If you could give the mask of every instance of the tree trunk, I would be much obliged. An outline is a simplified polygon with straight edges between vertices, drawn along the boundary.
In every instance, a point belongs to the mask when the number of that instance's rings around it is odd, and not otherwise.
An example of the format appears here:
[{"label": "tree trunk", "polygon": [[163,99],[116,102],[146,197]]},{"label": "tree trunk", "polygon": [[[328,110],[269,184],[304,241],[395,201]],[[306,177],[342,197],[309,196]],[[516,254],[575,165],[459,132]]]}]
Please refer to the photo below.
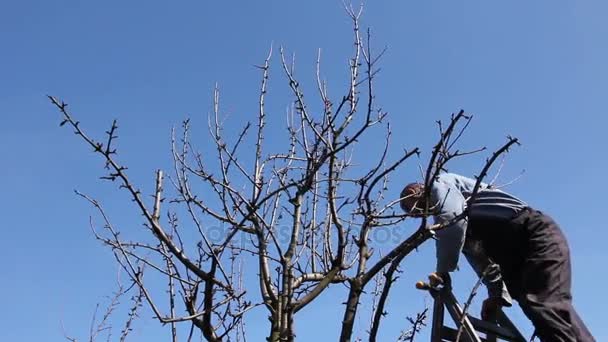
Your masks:
[{"label": "tree trunk", "polygon": [[282,310],[281,314],[271,317],[271,331],[270,336],[266,339],[270,342],[292,342],[295,340],[294,325],[293,315],[294,316],[293,310],[287,308]]},{"label": "tree trunk", "polygon": [[340,338],[340,342],[350,342],[351,340],[354,324],[360,297],[362,293],[362,285],[360,279],[356,278],[350,282],[351,287],[349,293],[344,316],[342,324],[342,328]]}]

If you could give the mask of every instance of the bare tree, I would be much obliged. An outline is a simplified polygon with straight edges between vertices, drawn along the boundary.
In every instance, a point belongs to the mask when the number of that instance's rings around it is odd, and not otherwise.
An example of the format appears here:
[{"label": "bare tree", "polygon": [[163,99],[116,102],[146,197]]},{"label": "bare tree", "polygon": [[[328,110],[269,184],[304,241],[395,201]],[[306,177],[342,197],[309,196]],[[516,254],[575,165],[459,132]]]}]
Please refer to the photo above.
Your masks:
[{"label": "bare tree", "polygon": [[[98,202],[87,195],[79,194],[94,206],[103,220],[103,230],[94,229],[94,235],[114,252],[115,260],[132,283],[140,302],[145,302],[158,321],[170,327],[173,341],[177,341],[177,324],[191,324],[188,341],[197,330],[208,341],[246,340],[244,314],[258,306],[266,307],[269,319],[268,341],[293,341],[295,337],[295,315],[311,303],[332,284],[341,283],[349,286],[339,340],[350,341],[353,335],[355,318],[365,289],[372,279],[384,278],[377,285],[375,309],[370,321],[369,340],[375,341],[396,274],[405,257],[446,225],[428,227],[424,218],[419,229],[384,255],[375,255],[370,236],[372,230],[401,223],[408,217],[395,209],[401,199],[389,197],[390,176],[407,161],[419,155],[419,148],[408,149],[392,157],[390,143],[392,133],[386,114],[375,102],[374,83],[378,70],[377,64],[383,53],[373,54],[369,30],[363,39],[359,24],[361,9],[346,8],[353,25],[354,50],[349,62],[350,77],[346,91],[335,101],[321,75],[320,53],[317,61],[316,80],[320,106],[310,106],[296,77],[294,63],[288,61],[282,48],[279,52],[280,64],[293,97],[293,108],[289,113],[285,132],[287,139],[282,149],[265,144],[267,115],[265,105],[273,49],[262,64],[257,117],[254,123],[247,122],[238,133],[225,136],[218,88],[214,92],[213,112],[208,121],[209,133],[216,152],[214,156],[199,154],[191,141],[189,120],[184,121],[180,132],[172,132],[173,167],[170,190],[166,190],[165,172],[157,170],[150,203],[127,175],[127,167],[118,160],[115,144],[118,126],[113,122],[103,141],[92,138],[68,110],[67,104],[54,97],[48,97],[62,114],[62,126],[67,125],[104,160],[107,173],[101,178],[119,184],[143,217],[148,237],[138,240],[126,240]],[[462,152],[454,148],[472,118],[461,111],[451,117],[446,127],[439,121],[439,138],[424,172],[424,181],[428,186],[450,160],[484,150]],[[385,137],[384,148],[371,168],[363,170],[353,164],[355,148],[373,130]],[[425,310],[410,321],[414,327],[398,339],[411,341],[423,325],[426,314]],[[479,174],[477,187],[496,158],[518,140],[509,138],[508,142],[493,154]],[[245,290],[245,266],[257,280],[257,291]],[[220,240],[210,238],[209,227],[225,227]],[[147,281],[144,274],[165,277],[167,282]],[[121,340],[128,335],[134,313],[128,319]]]}]

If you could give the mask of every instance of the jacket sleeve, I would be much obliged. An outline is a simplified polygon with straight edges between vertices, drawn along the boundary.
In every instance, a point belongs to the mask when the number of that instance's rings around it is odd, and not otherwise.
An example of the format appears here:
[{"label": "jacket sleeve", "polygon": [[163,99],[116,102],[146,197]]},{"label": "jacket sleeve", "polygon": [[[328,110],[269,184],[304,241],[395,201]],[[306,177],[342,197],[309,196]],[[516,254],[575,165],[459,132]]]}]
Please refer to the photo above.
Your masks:
[{"label": "jacket sleeve", "polygon": [[[458,260],[464,244],[467,222],[466,218],[462,218],[450,223],[448,226],[437,231],[436,239],[437,272],[452,272],[457,268]],[[433,209],[435,213],[434,218],[436,224],[443,224],[451,221],[463,212],[465,205],[465,199],[462,193],[457,189],[455,185],[449,182],[439,179],[433,183],[433,187],[431,193],[431,198]]]}]

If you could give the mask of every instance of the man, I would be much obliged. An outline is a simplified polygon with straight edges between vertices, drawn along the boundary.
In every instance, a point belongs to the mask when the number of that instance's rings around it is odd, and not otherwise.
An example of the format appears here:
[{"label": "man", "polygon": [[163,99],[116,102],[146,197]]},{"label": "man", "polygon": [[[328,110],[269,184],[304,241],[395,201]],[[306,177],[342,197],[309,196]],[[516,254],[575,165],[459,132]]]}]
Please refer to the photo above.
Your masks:
[{"label": "man", "polygon": [[424,184],[413,183],[406,186],[401,193],[401,208],[413,216],[425,215],[425,209],[434,216],[435,223],[447,225],[436,233],[437,274],[448,281],[450,272],[456,270],[460,252],[464,254],[478,275],[485,273],[484,282],[487,286],[489,295],[482,305],[482,319],[490,319],[501,306],[511,306],[511,297],[517,300],[524,313],[532,322],[541,341],[595,341],[573,307],[571,293],[571,271],[569,250],[564,236],[557,224],[547,215],[530,207],[518,198],[482,183],[476,196],[471,197],[476,181],[460,175],[445,173],[436,177],[430,190],[430,203],[425,203]]}]

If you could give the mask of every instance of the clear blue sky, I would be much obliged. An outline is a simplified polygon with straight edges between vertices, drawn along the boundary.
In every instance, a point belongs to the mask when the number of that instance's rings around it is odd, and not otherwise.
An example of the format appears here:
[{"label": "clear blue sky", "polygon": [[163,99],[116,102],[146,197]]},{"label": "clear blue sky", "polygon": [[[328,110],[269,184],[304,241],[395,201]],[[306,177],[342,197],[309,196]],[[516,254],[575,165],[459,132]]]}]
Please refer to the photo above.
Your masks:
[{"label": "clear blue sky", "polygon": [[[170,127],[191,116],[200,134],[205,133],[204,119],[211,108],[212,88],[217,81],[222,89],[223,107],[235,125],[254,116],[260,72],[252,65],[262,63],[272,42],[297,54],[298,75],[311,92],[317,48],[323,50],[324,72],[334,97],[342,95],[347,73],[347,59],[352,46],[350,22],[338,1],[114,1],[4,1],[0,7],[0,152],[2,162],[0,208],[3,235],[0,328],[1,341],[62,341],[61,320],[70,333],[84,338],[95,304],[113,289],[115,270],[111,255],[93,239],[87,224],[93,209],[73,194],[75,188],[102,199],[115,219],[136,230],[141,226],[126,196],[112,185],[99,182],[102,164],[68,130],[58,128],[59,116],[44,95],[57,95],[71,104],[72,110],[91,132],[102,133],[114,118],[119,119],[121,158],[129,163],[131,176],[144,189],[152,189],[153,169],[168,167]],[[558,219],[568,237],[572,251],[575,305],[598,341],[608,340],[605,293],[608,231],[606,224],[606,142],[608,79],[608,4],[603,1],[374,1],[366,6],[362,26],[371,27],[377,48],[388,47],[377,83],[377,100],[389,113],[395,132],[394,153],[405,147],[421,146],[426,157],[436,136],[434,121],[462,108],[476,116],[463,146],[499,146],[508,134],[519,137],[524,145],[510,153],[500,180],[507,182],[525,169],[523,177],[507,189]],[[434,268],[433,245],[427,245],[406,261],[399,285],[393,290],[390,311],[380,340],[394,341],[407,316],[420,309],[430,299],[412,290],[412,284]],[[336,340],[345,293],[337,288],[298,315],[297,330],[299,340]],[[269,121],[282,122],[288,102],[285,81],[276,63],[271,76]],[[158,330],[148,311],[136,326],[133,340],[162,341],[169,339],[169,330]],[[266,334],[266,312],[260,308],[247,323],[256,341]],[[483,157],[474,157],[455,164],[451,170],[469,175],[479,169]],[[475,282],[465,264],[456,279],[460,296]],[[509,311],[529,334],[530,326],[518,310]],[[360,316],[356,332],[364,338],[368,316]],[[399,173],[405,183],[416,173],[414,164]],[[363,156],[373,156],[377,151],[372,143],[358,151]]]}]

